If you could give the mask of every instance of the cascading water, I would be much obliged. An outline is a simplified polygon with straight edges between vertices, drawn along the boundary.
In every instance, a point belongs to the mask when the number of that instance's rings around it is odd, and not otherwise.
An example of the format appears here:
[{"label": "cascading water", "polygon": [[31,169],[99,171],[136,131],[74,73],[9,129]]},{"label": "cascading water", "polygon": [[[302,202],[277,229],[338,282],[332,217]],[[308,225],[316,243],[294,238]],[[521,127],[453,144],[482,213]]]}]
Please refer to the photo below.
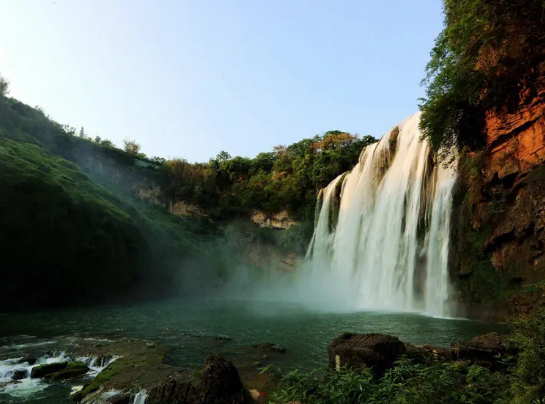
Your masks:
[{"label": "cascading water", "polygon": [[450,220],[455,173],[454,168],[435,163],[429,145],[420,139],[419,122],[420,114],[416,114],[393,129],[378,142],[363,149],[358,163],[350,173],[338,177],[320,193],[321,206],[313,238],[307,254],[309,282],[322,299],[331,302],[341,300],[345,306],[362,309],[401,310],[420,311],[439,316],[448,315],[447,304],[449,288],[448,267]]}]

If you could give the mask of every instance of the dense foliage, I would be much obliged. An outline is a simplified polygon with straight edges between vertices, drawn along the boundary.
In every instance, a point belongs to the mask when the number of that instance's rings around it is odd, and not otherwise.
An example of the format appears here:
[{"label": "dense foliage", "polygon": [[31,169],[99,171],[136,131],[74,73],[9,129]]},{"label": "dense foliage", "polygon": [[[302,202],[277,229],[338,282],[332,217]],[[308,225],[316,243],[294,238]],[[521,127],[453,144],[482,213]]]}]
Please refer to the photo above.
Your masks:
[{"label": "dense foliage", "polygon": [[276,146],[273,152],[261,153],[254,158],[232,157],[226,152],[221,153],[207,163],[190,164],[180,159],[168,161],[167,165],[173,181],[171,197],[197,205],[209,211],[215,217],[228,218],[241,214],[246,214],[254,209],[270,213],[287,211],[296,219],[312,217],[317,191],[325,186],[337,176],[351,169],[356,163],[363,147],[376,141],[372,136],[361,137],[338,131],[331,131],[310,139],[306,139],[288,146]]},{"label": "dense foliage", "polygon": [[541,309],[527,319],[518,319],[511,324],[513,331],[510,344],[521,351],[516,361],[506,361],[501,371],[493,371],[486,367],[464,362],[427,363],[420,360],[404,357],[380,379],[375,379],[369,370],[358,372],[354,370],[329,371],[304,373],[295,370],[282,377],[278,387],[270,401],[277,404],[296,402],[310,404],[401,403],[399,404],[445,403],[490,404],[494,403],[539,404],[544,402],[545,392],[545,310]]},{"label": "dense foliage", "polygon": [[533,86],[540,73],[540,66],[545,60],[545,2],[541,0],[444,0],[445,28],[436,40],[427,69],[427,77],[423,83],[427,85],[427,93],[420,106],[423,112],[421,124],[424,133],[436,150],[465,146],[473,148],[481,146],[483,140],[482,131],[485,111],[497,108],[516,108],[522,93],[531,98],[534,90]]}]

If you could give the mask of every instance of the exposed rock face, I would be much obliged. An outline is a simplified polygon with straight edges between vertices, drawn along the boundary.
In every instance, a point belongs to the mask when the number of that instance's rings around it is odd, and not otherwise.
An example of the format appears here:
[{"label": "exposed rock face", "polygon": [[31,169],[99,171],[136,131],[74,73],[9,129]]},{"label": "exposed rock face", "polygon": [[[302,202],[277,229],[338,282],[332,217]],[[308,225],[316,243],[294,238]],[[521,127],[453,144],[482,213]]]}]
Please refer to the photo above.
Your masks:
[{"label": "exposed rock face", "polygon": [[283,211],[276,214],[267,214],[261,211],[254,211],[251,217],[252,221],[257,224],[261,227],[267,227],[277,229],[287,229],[294,225],[298,223],[291,219],[286,211]]},{"label": "exposed rock face", "polygon": [[[481,316],[496,320],[511,314],[526,314],[539,304],[545,303],[545,292],[543,288],[535,293],[518,293],[527,286],[545,279],[545,165],[545,68],[541,81],[536,84],[537,91],[522,90],[518,105],[511,105],[500,112],[487,112],[485,126],[487,141],[485,151],[474,156],[472,179],[465,179],[465,188],[469,190],[468,206],[464,214],[469,215],[469,221],[462,232],[466,234],[470,231],[478,233],[483,250],[480,254],[487,257],[499,275],[503,289],[510,291],[509,298],[506,293],[491,300],[505,299],[505,304],[481,304]],[[477,265],[461,263],[453,277],[469,277]],[[472,307],[468,312],[477,313],[478,307]],[[463,262],[465,252],[457,252]]]},{"label": "exposed rock face", "polygon": [[376,376],[382,375],[384,371],[393,366],[396,359],[406,352],[406,346],[396,337],[383,334],[345,334],[332,342],[328,348],[328,353],[330,366],[338,368],[344,366],[361,370],[370,368]]},{"label": "exposed rock face", "polygon": [[148,404],[186,404],[198,402],[198,390],[194,387],[188,381],[178,380],[174,378],[169,378],[162,384],[151,391],[147,399]]},{"label": "exposed rock face", "polygon": [[237,370],[232,363],[227,361],[222,357],[218,355],[212,355],[206,359],[202,374],[200,383],[195,387],[188,381],[171,377],[159,386],[151,390],[147,400],[148,404],[242,404],[252,401],[249,393],[244,389]]}]

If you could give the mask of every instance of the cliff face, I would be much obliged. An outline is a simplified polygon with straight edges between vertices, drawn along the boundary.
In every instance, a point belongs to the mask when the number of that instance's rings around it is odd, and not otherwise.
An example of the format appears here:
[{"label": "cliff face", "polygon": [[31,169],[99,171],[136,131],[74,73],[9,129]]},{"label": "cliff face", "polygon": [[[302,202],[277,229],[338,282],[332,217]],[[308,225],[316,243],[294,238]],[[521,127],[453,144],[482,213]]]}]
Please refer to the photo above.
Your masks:
[{"label": "cliff face", "polygon": [[[509,314],[527,314],[535,305],[545,303],[545,290],[539,282],[545,279],[545,141],[545,73],[532,93],[528,89],[521,92],[520,100],[501,111],[491,111],[487,113],[485,127],[487,140],[485,150],[478,154],[469,153],[473,170],[461,168],[467,191],[465,202],[466,227],[472,228],[464,235],[458,235],[473,241],[461,240],[460,263],[457,279],[462,286],[462,302],[473,304],[477,301],[484,309],[485,317],[499,318]],[[486,266],[489,261],[499,276],[491,286],[495,291],[483,299],[474,298],[478,293],[479,275],[475,272]],[[471,242],[481,244],[482,248],[471,247]],[[482,273],[482,278],[496,275]],[[469,292],[464,287],[475,289]]]}]

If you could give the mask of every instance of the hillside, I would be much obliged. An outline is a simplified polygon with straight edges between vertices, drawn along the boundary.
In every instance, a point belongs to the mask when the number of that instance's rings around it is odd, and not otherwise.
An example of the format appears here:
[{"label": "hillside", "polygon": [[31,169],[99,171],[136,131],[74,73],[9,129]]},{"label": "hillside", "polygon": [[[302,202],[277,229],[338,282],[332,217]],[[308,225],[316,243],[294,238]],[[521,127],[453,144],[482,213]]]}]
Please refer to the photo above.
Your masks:
[{"label": "hillside", "polygon": [[29,307],[39,305],[61,305],[107,301],[145,296],[156,296],[172,293],[176,286],[173,282],[187,263],[196,259],[207,260],[214,249],[210,247],[218,232],[208,223],[169,215],[164,208],[139,199],[130,190],[140,188],[147,182],[164,176],[155,169],[134,167],[134,158],[119,150],[94,144],[67,134],[59,125],[48,119],[40,112],[14,100],[0,97],[0,211],[0,242],[6,247],[3,257],[4,282],[1,287],[1,300],[4,308]]}]

